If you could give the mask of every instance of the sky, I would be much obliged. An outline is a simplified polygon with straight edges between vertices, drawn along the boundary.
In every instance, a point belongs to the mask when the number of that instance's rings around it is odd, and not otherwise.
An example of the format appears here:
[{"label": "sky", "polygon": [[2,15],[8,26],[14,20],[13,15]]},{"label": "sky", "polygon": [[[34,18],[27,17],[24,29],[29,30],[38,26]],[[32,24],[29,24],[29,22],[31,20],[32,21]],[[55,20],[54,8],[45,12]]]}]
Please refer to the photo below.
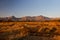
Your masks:
[{"label": "sky", "polygon": [[60,0],[0,0],[0,17],[13,16],[19,17],[28,16],[37,16],[41,15],[49,17],[60,17]]}]

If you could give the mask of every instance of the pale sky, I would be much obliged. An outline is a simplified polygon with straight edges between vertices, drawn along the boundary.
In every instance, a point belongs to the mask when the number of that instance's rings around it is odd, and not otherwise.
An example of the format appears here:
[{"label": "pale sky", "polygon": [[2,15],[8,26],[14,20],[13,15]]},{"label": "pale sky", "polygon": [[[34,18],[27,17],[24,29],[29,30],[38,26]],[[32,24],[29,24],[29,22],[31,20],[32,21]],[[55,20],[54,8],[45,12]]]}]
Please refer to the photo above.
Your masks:
[{"label": "pale sky", "polygon": [[41,15],[51,17],[60,17],[60,0],[0,0],[0,16],[4,17],[9,16],[14,16],[18,17],[27,16],[37,16]]}]

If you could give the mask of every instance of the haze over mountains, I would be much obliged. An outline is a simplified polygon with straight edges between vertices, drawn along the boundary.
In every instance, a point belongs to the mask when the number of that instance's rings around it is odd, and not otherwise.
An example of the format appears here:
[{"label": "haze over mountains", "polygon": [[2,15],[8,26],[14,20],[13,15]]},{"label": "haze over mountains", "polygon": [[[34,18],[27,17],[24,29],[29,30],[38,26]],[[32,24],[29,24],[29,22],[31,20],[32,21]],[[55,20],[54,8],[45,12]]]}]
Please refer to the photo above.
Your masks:
[{"label": "haze over mountains", "polygon": [[41,16],[28,16],[17,18],[15,16],[5,17],[1,18],[3,17],[0,17],[0,22],[3,21],[43,21],[48,20],[46,21],[54,19],[52,20],[60,20],[60,18],[51,18],[40,15]]}]

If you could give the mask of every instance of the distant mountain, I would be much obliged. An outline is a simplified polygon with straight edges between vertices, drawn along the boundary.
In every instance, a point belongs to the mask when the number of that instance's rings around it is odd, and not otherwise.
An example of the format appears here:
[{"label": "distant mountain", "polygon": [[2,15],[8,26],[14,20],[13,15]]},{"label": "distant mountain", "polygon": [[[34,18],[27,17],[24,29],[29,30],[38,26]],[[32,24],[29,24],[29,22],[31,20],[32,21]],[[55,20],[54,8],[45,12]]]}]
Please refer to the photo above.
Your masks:
[{"label": "distant mountain", "polygon": [[[19,18],[17,18],[14,16],[7,17],[1,18],[0,17],[0,21],[44,21],[48,20],[46,21],[52,20],[56,20],[56,18],[51,18],[40,15],[41,16],[27,16]],[[58,19],[59,21],[60,19],[60,18]]]},{"label": "distant mountain", "polygon": [[12,16],[8,17],[0,18],[0,21],[19,21],[21,19],[19,18],[14,17],[16,16]]},{"label": "distant mountain", "polygon": [[41,21],[48,20],[52,19],[41,15],[39,16],[32,16],[34,17],[28,16],[22,17],[22,20],[29,21]]},{"label": "distant mountain", "polygon": [[35,16],[35,20],[38,21],[50,20],[50,18],[40,15],[41,16]]}]

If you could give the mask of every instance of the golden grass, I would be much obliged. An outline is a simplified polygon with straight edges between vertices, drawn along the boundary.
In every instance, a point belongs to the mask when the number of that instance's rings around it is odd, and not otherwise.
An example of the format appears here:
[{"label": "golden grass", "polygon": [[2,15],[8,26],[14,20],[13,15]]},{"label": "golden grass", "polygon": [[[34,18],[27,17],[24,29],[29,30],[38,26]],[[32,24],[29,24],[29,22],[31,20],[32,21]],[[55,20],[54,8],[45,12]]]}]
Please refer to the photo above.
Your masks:
[{"label": "golden grass", "polygon": [[[37,32],[41,32],[42,29],[44,28],[47,28],[50,29],[48,31],[51,30],[53,27],[56,28],[57,30],[56,30],[56,33],[60,34],[60,22],[0,22],[0,38],[2,40],[4,39],[4,40],[13,40],[14,39],[15,40],[15,39],[18,40],[19,38],[24,37],[29,34],[30,29],[31,29],[31,32],[33,30],[33,31],[36,31],[38,29],[38,31]],[[33,29],[34,27],[35,29]],[[29,28],[31,28],[29,29]]]}]

